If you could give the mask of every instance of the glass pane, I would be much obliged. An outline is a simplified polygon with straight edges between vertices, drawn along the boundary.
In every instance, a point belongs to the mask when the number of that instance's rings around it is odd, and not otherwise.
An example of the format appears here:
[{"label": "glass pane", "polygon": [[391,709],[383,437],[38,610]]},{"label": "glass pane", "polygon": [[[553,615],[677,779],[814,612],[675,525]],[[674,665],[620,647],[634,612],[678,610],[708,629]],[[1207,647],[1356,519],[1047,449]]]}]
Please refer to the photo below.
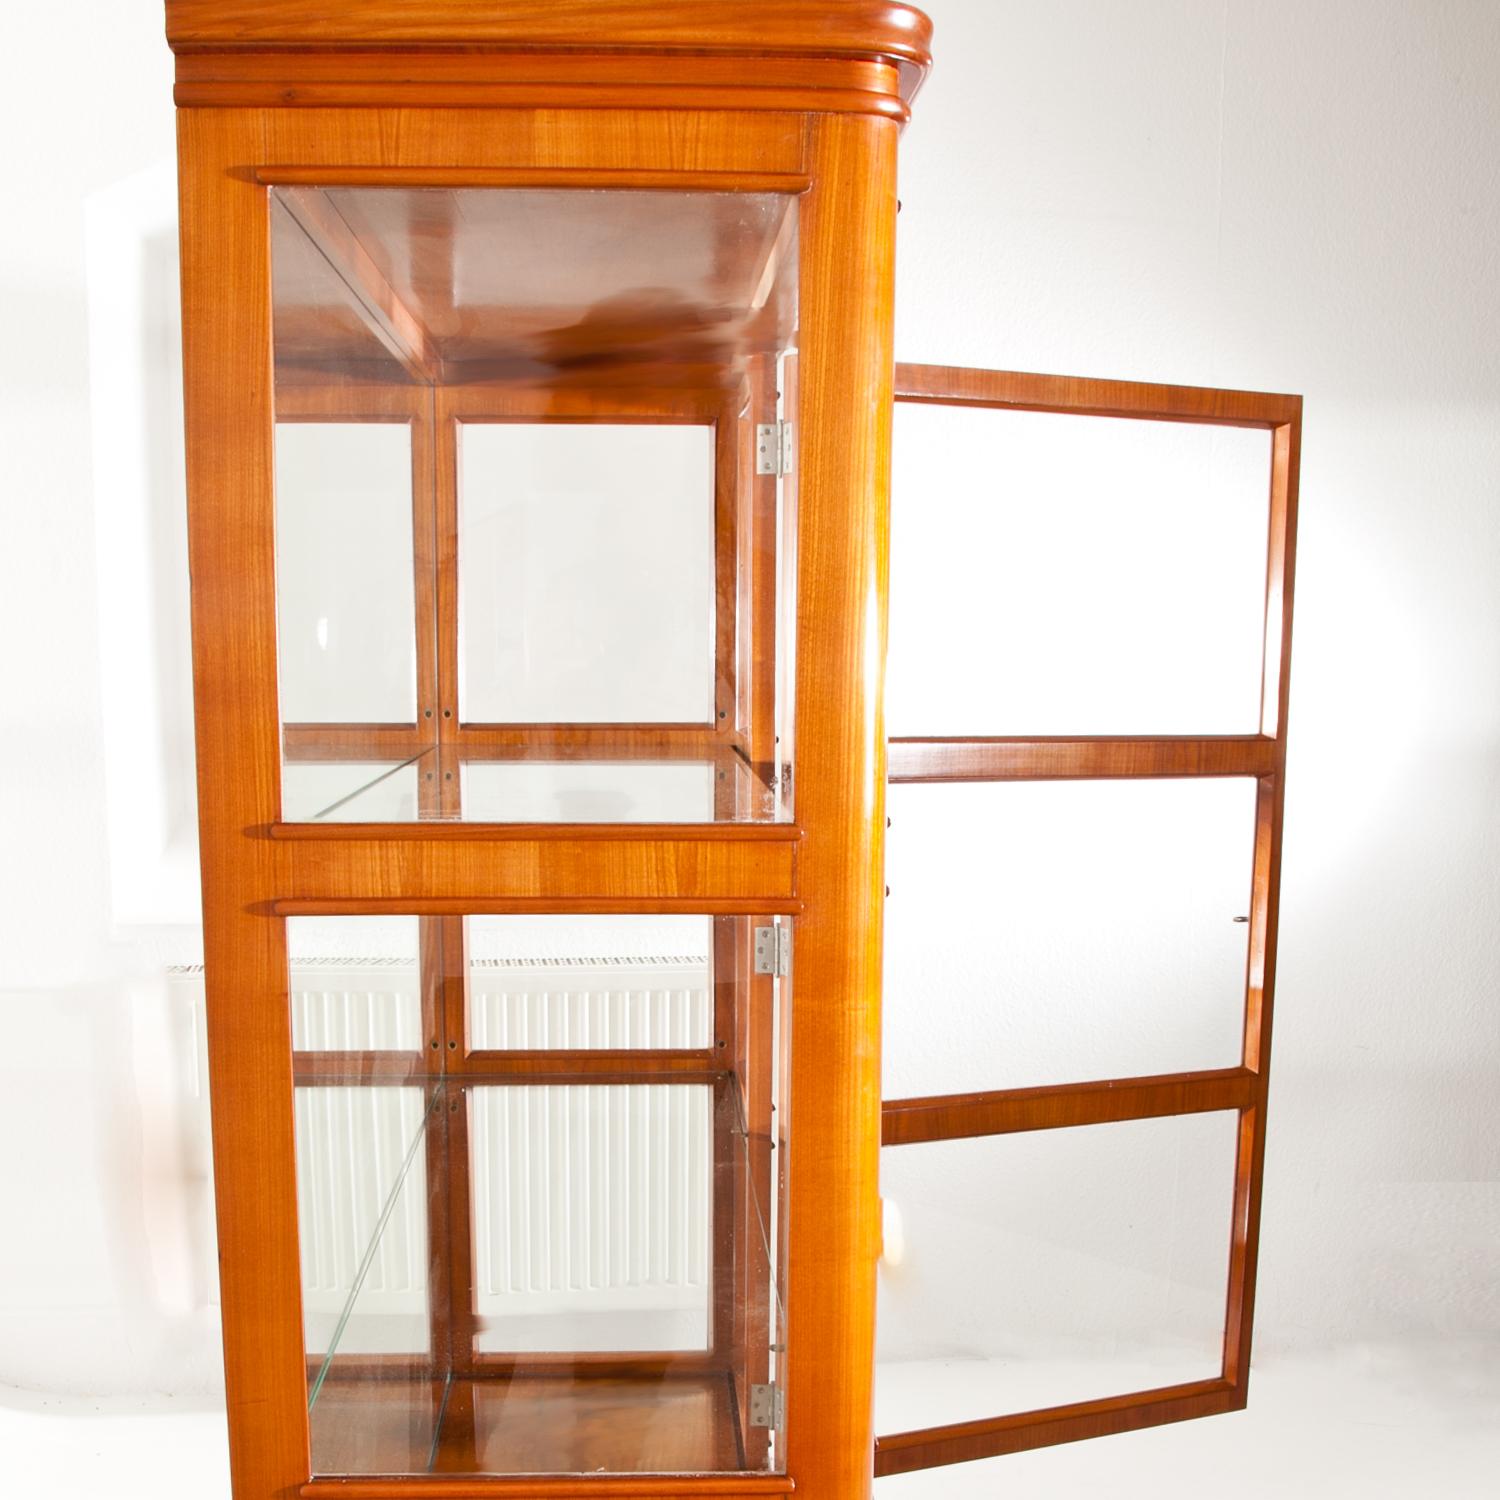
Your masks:
[{"label": "glass pane", "polygon": [[425,1181],[421,1146],[431,1100],[421,1088],[328,1086],[296,1090],[299,1211],[304,1230],[302,1247],[305,1333],[309,1355],[425,1353],[428,1338],[427,1315]]},{"label": "glass pane", "polygon": [[717,780],[712,762],[634,763],[630,762],[492,761],[466,763],[461,767],[464,816],[472,822],[702,822],[715,820]]},{"label": "glass pane", "polygon": [[[687,1472],[778,1472],[782,1464],[778,1429],[752,1421],[751,1388],[776,1384],[784,1339],[785,980],[753,973],[755,929],[775,919],[703,916],[567,916],[467,917],[468,983],[446,989],[467,1008],[455,1024],[496,1051],[416,1047],[408,1059],[339,1056],[366,1040],[382,1051],[381,1024],[420,1024],[420,974],[439,966],[454,923],[412,918],[299,918],[288,921],[295,1027],[299,1046],[296,1098],[298,1189],[314,1471],[321,1474]],[[525,986],[529,968],[545,986],[564,975],[568,1005],[514,1008],[484,986],[498,973]],[[529,1057],[506,1057],[504,1029],[515,1016]],[[629,1053],[643,1044],[700,1050],[701,1057]],[[461,1056],[464,1074],[439,1076]]]},{"label": "glass pane", "polygon": [[284,723],[414,722],[416,718],[416,656],[410,429],[405,423],[309,422],[276,423],[277,587],[281,709]]},{"label": "glass pane", "polygon": [[1259,726],[1271,439],[1261,430],[897,402],[893,459],[892,602],[887,708],[892,736],[1254,733]]},{"label": "glass pane", "polygon": [[711,919],[701,916],[476,916],[466,919],[471,1045],[477,1049],[527,1049],[708,1048],[712,1038]]},{"label": "glass pane", "polygon": [[710,722],[714,715],[714,433],[709,426],[493,423],[460,426],[459,630],[461,715],[466,722]]},{"label": "glass pane", "polygon": [[418,1051],[422,1046],[422,1030],[418,918],[405,916],[341,917],[290,917],[286,923],[290,979],[293,1044],[296,1051]]},{"label": "glass pane", "polygon": [[792,815],[795,592],[795,469],[775,434],[796,427],[798,199],[789,194],[504,188],[358,188],[303,185],[270,190],[277,431],[277,556],[286,819],[360,822],[396,820],[694,822],[785,820]]},{"label": "glass pane", "polygon": [[1226,1303],[1237,1114],[1228,1112],[886,1148],[881,1155],[886,1227],[877,1319],[876,1431],[885,1434],[1000,1416],[1219,1376]]},{"label": "glass pane", "polygon": [[[478,1088],[473,1090],[470,1123],[473,1147],[475,1262],[475,1348],[481,1351],[540,1352],[707,1350],[710,1336],[712,1171],[711,1088],[703,1085]],[[569,1210],[586,1204],[588,1217],[581,1221]]]},{"label": "glass pane", "polygon": [[886,1099],[1238,1066],[1241,1056],[1254,828],[1255,783],[1246,778],[1137,781],[896,785],[889,790],[883,1068]]}]

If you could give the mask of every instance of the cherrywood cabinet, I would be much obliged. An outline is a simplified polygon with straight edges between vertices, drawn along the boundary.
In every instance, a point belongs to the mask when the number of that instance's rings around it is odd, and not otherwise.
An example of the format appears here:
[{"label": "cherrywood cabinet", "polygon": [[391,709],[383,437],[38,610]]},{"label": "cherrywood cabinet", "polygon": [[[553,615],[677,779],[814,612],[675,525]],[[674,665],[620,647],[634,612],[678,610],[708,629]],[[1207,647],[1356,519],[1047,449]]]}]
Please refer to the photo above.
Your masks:
[{"label": "cherrywood cabinet", "polygon": [[[882,1475],[1232,1409],[1245,1401],[1261,1181],[1279,858],[1300,401],[1288,397],[894,364],[892,309],[897,139],[928,65],[929,23],[911,6],[882,3],[349,3],[166,1],[177,74],[193,634],[210,1057],[231,1460],[236,1497],[791,1494],[853,1500]],[[1259,430],[1266,435],[1253,718],[1236,732],[1017,735],[1008,724],[910,724],[887,743],[885,704],[893,404]],[[880,1100],[887,778],[896,785],[1239,778],[1255,788],[1233,1065]],[[1216,1113],[1233,1118],[1220,1359],[1202,1379],[877,1433],[872,1419],[881,1150]]]}]

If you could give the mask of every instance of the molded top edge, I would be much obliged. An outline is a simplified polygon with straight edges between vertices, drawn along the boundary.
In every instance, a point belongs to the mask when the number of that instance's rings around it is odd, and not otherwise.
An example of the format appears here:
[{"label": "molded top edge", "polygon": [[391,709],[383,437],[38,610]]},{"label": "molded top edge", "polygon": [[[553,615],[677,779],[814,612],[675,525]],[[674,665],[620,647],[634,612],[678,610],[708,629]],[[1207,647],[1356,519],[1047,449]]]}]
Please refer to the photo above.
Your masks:
[{"label": "molded top edge", "polygon": [[166,35],[174,52],[352,47],[378,50],[465,47],[503,50],[660,51],[684,53],[889,58],[923,71],[930,66],[931,21],[914,6],[882,0],[653,0],[389,0],[166,0]]}]

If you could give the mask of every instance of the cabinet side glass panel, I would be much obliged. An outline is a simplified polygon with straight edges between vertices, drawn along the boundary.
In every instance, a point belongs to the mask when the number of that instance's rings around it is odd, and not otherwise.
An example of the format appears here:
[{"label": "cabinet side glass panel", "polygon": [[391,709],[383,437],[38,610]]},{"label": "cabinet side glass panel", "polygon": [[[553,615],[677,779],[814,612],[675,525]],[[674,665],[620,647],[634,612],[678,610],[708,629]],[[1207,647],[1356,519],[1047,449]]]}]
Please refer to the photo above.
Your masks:
[{"label": "cabinet side glass panel", "polygon": [[[782,1414],[774,1394],[784,1330],[786,1101],[783,1091],[790,975],[763,972],[754,956],[785,919],[697,915],[631,916],[541,914],[522,916],[288,918],[299,1218],[313,1466],[315,1474],[778,1473]],[[457,1043],[428,1047],[424,1022]]]},{"label": "cabinet side glass panel", "polygon": [[794,511],[798,199],[789,194],[504,188],[362,188],[306,186],[271,189],[279,630],[283,748],[283,818],[289,821],[680,822],[761,821],[791,818]]}]

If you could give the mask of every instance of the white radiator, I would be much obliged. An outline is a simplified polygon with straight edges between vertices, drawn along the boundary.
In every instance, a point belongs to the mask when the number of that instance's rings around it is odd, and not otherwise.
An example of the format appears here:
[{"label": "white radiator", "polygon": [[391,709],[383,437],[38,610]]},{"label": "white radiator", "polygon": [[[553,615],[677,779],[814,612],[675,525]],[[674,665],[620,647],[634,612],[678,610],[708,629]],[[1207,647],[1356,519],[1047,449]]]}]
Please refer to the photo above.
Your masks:
[{"label": "white radiator", "polygon": [[[469,1109],[474,1302],[481,1351],[701,1349],[708,1340],[712,1171],[711,1090],[703,1085],[556,1086],[474,1086]],[[360,1285],[338,1345],[342,1352],[418,1352],[426,1347],[426,1158],[420,1143],[424,1090],[389,1086],[314,1086],[297,1090],[299,1208],[308,1350],[326,1349],[356,1282]],[[709,1041],[711,1005],[706,958],[477,961],[469,972],[472,1044],[491,1049],[704,1046]],[[410,961],[298,960],[293,974],[292,1011],[296,1045],[310,1050],[421,1049],[418,971]]]}]

